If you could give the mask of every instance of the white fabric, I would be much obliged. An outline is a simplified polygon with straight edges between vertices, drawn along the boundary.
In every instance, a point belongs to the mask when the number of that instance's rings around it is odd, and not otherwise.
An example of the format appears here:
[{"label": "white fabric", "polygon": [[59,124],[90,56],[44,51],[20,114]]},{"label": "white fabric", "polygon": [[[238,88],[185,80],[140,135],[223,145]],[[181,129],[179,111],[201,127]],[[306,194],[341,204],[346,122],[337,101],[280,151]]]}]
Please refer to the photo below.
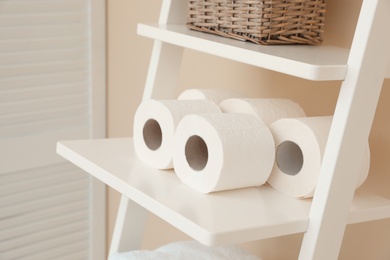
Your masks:
[{"label": "white fabric", "polygon": [[152,251],[142,250],[138,250],[122,253],[117,253],[110,256],[109,260],[173,260],[243,260],[262,260],[258,257],[237,246],[230,246],[207,247],[195,241],[181,241],[165,245]]}]

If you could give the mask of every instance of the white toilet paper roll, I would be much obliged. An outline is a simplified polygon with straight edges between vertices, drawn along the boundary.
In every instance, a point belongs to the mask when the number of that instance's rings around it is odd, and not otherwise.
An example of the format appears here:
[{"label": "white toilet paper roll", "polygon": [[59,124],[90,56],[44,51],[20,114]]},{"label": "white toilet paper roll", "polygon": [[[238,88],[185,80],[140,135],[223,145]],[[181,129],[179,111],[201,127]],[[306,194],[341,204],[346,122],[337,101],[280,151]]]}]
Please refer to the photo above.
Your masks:
[{"label": "white toilet paper roll", "polygon": [[305,117],[306,115],[304,111],[300,106],[300,105],[288,99],[264,98],[230,98],[232,99],[227,99],[221,102],[220,105],[222,112],[227,113],[241,113],[253,115],[264,122],[268,126],[275,121],[282,118],[294,118]]},{"label": "white toilet paper roll", "polygon": [[[274,188],[279,191],[288,195],[299,198],[307,198],[313,196],[321,166],[323,154],[325,149],[333,116],[324,116],[322,117],[288,118],[275,121],[270,127],[272,133],[274,138],[276,150],[275,163],[271,174],[267,182]],[[361,165],[356,186],[357,189],[365,180],[369,171],[370,158],[368,144],[364,157],[361,161]]]},{"label": "white toilet paper roll", "polygon": [[209,100],[213,102],[218,105],[224,100],[226,99],[233,98],[240,98],[245,96],[237,91],[236,91],[225,89],[188,89],[181,93],[178,98],[180,100],[189,100],[204,99]]},{"label": "white toilet paper roll", "polygon": [[242,114],[195,114],[184,117],[177,127],[175,138],[175,146],[173,158],[175,172],[183,183],[198,191],[203,193],[247,187],[252,186],[259,186],[265,183],[269,176],[273,166],[275,153],[275,148],[273,138],[269,128],[254,116]]},{"label": "white toilet paper roll", "polygon": [[172,163],[174,134],[177,126],[181,119],[186,115],[194,113],[221,113],[219,107],[211,101],[205,100],[145,100],[140,105],[135,113],[133,129],[134,143],[135,151],[139,159],[157,169],[169,169],[173,167]]}]

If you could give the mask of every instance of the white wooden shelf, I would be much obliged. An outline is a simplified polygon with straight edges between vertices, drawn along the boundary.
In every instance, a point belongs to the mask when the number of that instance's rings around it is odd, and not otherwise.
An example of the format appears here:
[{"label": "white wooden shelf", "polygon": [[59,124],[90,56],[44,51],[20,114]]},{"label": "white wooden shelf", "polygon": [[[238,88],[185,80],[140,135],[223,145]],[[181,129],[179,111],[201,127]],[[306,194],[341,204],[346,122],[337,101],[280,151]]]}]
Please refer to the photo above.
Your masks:
[{"label": "white wooden shelf", "polygon": [[[130,199],[195,239],[207,245],[213,245],[239,243],[278,236],[292,234],[306,231],[309,221],[309,215],[311,200],[302,200],[286,196],[269,187],[265,186],[206,194],[199,193],[181,183],[173,171],[166,171],[156,170],[139,161],[134,152],[132,138],[111,139],[62,141],[57,144],[57,153]],[[348,224],[386,218],[390,217],[390,191],[384,196],[382,191],[375,190],[365,184],[357,190],[350,211]]]},{"label": "white wooden shelf", "polygon": [[[318,81],[331,80],[344,80],[348,68],[347,61],[349,53],[349,49],[332,46],[321,45],[315,46],[299,45],[277,46],[262,46],[247,42],[240,41],[200,32],[188,29],[185,25],[173,24],[138,24],[138,32],[139,35],[178,46],[202,52],[251,65],[306,79]],[[390,66],[386,74],[386,78],[390,78]]]},{"label": "white wooden shelf", "polygon": [[276,71],[294,76],[312,80],[341,80],[345,78],[347,67],[346,63],[349,53],[348,49],[330,46],[286,46],[262,46],[251,43],[230,39],[210,34],[195,31],[188,29],[185,25],[163,24],[138,24],[138,34],[146,37],[209,54],[271,70]]}]

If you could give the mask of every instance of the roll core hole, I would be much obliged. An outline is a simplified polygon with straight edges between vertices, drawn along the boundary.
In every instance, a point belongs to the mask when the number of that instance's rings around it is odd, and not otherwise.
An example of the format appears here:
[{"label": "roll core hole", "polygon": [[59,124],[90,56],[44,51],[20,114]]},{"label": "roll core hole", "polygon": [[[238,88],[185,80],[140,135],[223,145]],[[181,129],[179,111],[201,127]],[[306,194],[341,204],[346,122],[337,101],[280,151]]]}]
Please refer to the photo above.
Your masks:
[{"label": "roll core hole", "polygon": [[295,143],[291,141],[284,141],[277,147],[276,156],[276,162],[280,170],[284,173],[288,175],[294,176],[300,172],[303,166],[303,154],[301,148]]},{"label": "roll core hole", "polygon": [[187,141],[185,147],[185,153],[186,159],[189,165],[192,169],[196,171],[200,171],[204,169],[207,164],[208,160],[208,150],[207,145],[204,140],[200,137],[196,135],[192,135]]},{"label": "roll core hole", "polygon": [[144,141],[146,145],[149,149],[154,151],[158,149],[161,146],[162,142],[162,133],[161,128],[159,124],[156,120],[152,119],[149,119],[145,124],[143,128],[143,135]]}]

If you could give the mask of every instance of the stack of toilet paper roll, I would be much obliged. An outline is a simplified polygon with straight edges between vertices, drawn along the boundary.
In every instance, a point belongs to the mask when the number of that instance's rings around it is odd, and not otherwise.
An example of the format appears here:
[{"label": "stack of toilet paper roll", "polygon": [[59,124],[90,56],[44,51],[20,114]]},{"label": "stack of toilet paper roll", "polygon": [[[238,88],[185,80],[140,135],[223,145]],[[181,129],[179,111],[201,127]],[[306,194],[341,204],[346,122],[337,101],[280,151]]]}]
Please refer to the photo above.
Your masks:
[{"label": "stack of toilet paper roll", "polygon": [[[183,183],[200,192],[205,193],[262,185],[267,182],[278,191],[295,197],[304,198],[313,196],[331,123],[333,117],[306,117],[305,112],[297,103],[287,99],[257,99],[243,98],[240,93],[219,89],[192,89],[184,92],[175,100],[144,100],[137,110],[134,120],[134,146],[138,158],[156,169],[173,169]],[[369,170],[369,145],[363,159],[356,188],[365,181]]]}]

